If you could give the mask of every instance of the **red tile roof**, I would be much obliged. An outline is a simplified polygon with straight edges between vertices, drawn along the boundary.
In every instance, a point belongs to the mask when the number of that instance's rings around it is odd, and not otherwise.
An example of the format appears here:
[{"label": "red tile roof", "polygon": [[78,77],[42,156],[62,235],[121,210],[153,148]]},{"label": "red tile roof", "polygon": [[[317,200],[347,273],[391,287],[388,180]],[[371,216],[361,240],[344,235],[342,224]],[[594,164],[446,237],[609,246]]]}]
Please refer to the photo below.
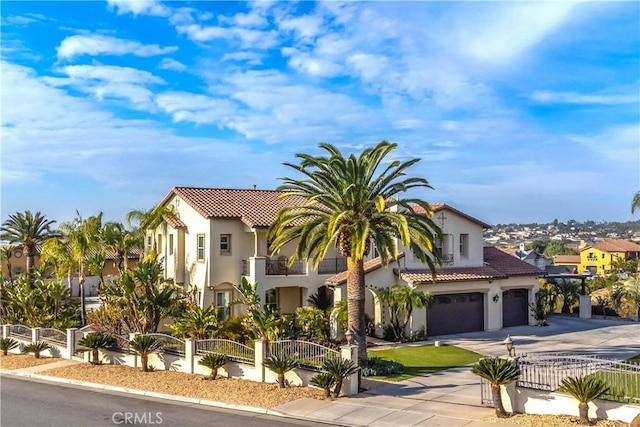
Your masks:
[{"label": "red tile roof", "polygon": [[[623,239],[605,239],[595,243],[590,247],[592,247],[601,251],[606,252],[640,252],[640,245]],[[588,247],[584,249],[588,249]]]},{"label": "red tile roof", "polygon": [[580,264],[581,260],[580,259],[580,255],[557,255],[553,257],[553,260],[554,264],[560,263],[565,264]]},{"label": "red tile roof", "polygon": [[[332,286],[344,284],[347,282],[347,271],[344,271],[328,278],[324,283]],[[364,268],[365,274],[378,269],[384,266],[381,256],[376,258],[369,260],[364,263]],[[400,253],[397,259],[404,258],[404,253]],[[389,262],[388,261],[387,265],[391,264],[396,260],[393,260]]]},{"label": "red tile roof", "polygon": [[[431,203],[430,206],[434,213],[444,210],[448,210],[453,212],[467,219],[480,225],[484,228],[492,228],[490,225],[459,210],[451,206],[444,203]],[[420,206],[414,205],[413,207],[416,213],[426,213]]]},{"label": "red tile roof", "polygon": [[165,204],[173,195],[178,196],[204,217],[209,218],[239,219],[250,227],[264,228],[269,226],[275,219],[281,208],[285,206],[300,206],[306,203],[304,199],[297,197],[288,197],[281,200],[282,192],[270,190],[236,189],[182,187],[174,187],[160,203]]}]

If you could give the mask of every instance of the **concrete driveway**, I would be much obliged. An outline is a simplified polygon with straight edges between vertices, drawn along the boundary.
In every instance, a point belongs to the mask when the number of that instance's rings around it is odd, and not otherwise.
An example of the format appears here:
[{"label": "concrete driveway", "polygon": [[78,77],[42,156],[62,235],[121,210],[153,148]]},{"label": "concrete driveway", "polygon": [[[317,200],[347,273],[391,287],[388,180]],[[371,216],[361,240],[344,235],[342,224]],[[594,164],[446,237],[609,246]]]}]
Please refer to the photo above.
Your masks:
[{"label": "concrete driveway", "polygon": [[506,350],[502,342],[509,334],[514,342],[517,354],[533,352],[561,352],[582,353],[620,360],[640,354],[640,323],[636,322],[613,320],[583,319],[566,316],[552,316],[548,321],[549,325],[544,327],[532,326],[521,326],[505,328],[501,331],[489,332],[477,332],[436,337],[432,340],[439,340],[445,343],[458,346],[486,355],[506,355]]}]

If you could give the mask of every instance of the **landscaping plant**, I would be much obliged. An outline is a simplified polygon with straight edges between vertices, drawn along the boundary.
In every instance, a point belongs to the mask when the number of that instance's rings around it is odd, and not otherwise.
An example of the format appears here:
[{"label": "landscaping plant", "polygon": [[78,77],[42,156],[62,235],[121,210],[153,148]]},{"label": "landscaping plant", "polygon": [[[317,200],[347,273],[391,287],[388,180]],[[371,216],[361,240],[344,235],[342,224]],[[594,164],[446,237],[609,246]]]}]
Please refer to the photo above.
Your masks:
[{"label": "landscaping plant", "polygon": [[41,358],[40,357],[40,353],[47,350],[51,348],[51,346],[47,343],[43,341],[37,341],[39,342],[34,342],[25,346],[23,349],[23,353],[34,353],[34,357],[37,359]]},{"label": "landscaping plant", "polygon": [[325,372],[318,374],[311,378],[310,383],[315,386],[324,390],[325,392],[325,398],[331,397],[331,388],[336,384],[336,380],[335,376],[328,372]]},{"label": "landscaping plant", "polygon": [[401,363],[391,360],[387,360],[376,356],[369,357],[361,368],[362,376],[366,377],[381,376],[389,376],[398,375],[404,373],[404,367]]},{"label": "landscaping plant", "polygon": [[481,359],[473,365],[472,372],[490,382],[495,411],[497,417],[502,418],[508,417],[503,405],[501,394],[501,386],[509,384],[517,380],[520,375],[520,370],[515,360],[498,357],[486,357]]},{"label": "landscaping plant", "polygon": [[107,333],[93,332],[85,336],[78,342],[79,346],[75,351],[77,353],[91,351],[91,358],[90,363],[95,365],[100,364],[99,357],[99,349],[108,349],[114,347],[116,343],[115,337]]},{"label": "landscaping plant", "polygon": [[8,351],[13,349],[19,346],[18,342],[12,338],[4,338],[0,339],[0,349],[2,352],[3,356],[7,356],[8,355]]},{"label": "landscaping plant", "polygon": [[143,372],[149,372],[148,358],[150,354],[157,352],[163,348],[163,342],[159,340],[152,336],[146,335],[141,335],[136,337],[130,341],[130,347],[135,353],[141,357],[142,368]]},{"label": "landscaping plant", "polygon": [[278,377],[277,381],[281,388],[285,388],[287,383],[286,384],[285,374],[298,366],[298,361],[286,355],[281,355],[275,354],[268,357],[264,362],[264,366],[276,373]]},{"label": "landscaping plant", "polygon": [[224,366],[229,360],[228,356],[223,354],[217,353],[207,353],[199,362],[199,364],[208,368],[211,369],[210,377],[211,381],[217,379],[218,369]]},{"label": "landscaping plant", "polygon": [[359,372],[359,367],[354,364],[352,360],[338,359],[332,359],[334,358],[326,360],[323,364],[323,368],[336,379],[336,384],[333,393],[333,397],[335,398],[339,397],[344,379]]},{"label": "landscaping plant", "polygon": [[589,424],[588,412],[588,403],[598,398],[607,392],[609,388],[603,381],[595,377],[569,377],[562,381],[560,388],[560,391],[566,392],[579,401],[579,411],[580,423],[587,425]]},{"label": "landscaping plant", "polygon": [[379,300],[387,305],[390,323],[389,332],[392,332],[394,341],[404,341],[409,339],[406,333],[406,329],[411,317],[414,308],[424,308],[429,306],[432,301],[432,296],[427,292],[421,291],[417,291],[415,286],[404,286],[397,285],[379,289],[378,294]]}]

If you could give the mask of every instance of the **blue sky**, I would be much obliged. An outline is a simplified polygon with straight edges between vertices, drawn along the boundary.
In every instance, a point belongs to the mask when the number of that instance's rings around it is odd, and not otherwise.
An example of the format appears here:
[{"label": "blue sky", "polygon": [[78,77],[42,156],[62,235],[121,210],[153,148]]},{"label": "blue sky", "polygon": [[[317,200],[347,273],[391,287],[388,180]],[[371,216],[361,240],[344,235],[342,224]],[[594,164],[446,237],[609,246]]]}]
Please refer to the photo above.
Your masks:
[{"label": "blue sky", "polygon": [[77,208],[85,217],[103,211],[109,220],[123,220],[127,210],[153,207],[174,185],[273,189],[290,170],[281,165],[299,152],[316,153],[319,142],[330,142],[346,152],[356,152],[383,139],[399,143],[395,158],[421,158],[412,174],[428,179],[434,189],[412,194],[432,202],[446,202],[489,223],[583,220],[632,220],[630,201],[640,186],[640,9],[639,2],[266,2],[171,2],[110,0],[106,2],[2,2],[2,159],[2,220],[15,211],[39,210],[58,222],[73,218]]}]

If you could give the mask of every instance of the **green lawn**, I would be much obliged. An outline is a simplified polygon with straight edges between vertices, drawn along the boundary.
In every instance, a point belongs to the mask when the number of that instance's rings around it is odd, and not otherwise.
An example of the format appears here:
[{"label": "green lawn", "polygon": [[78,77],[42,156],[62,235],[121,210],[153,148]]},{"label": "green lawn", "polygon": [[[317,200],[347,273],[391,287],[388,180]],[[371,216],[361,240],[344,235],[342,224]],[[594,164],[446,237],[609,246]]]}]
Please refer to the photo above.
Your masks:
[{"label": "green lawn", "polygon": [[640,354],[628,359],[627,358],[627,362],[637,363],[640,364]]},{"label": "green lawn", "polygon": [[437,347],[433,345],[426,345],[417,347],[404,347],[380,350],[368,349],[368,357],[376,356],[388,360],[392,360],[403,364],[405,368],[405,373],[398,376],[372,377],[392,381],[400,381],[417,376],[429,374],[443,370],[470,364],[475,362],[482,357],[480,354],[453,346],[444,345]]}]

